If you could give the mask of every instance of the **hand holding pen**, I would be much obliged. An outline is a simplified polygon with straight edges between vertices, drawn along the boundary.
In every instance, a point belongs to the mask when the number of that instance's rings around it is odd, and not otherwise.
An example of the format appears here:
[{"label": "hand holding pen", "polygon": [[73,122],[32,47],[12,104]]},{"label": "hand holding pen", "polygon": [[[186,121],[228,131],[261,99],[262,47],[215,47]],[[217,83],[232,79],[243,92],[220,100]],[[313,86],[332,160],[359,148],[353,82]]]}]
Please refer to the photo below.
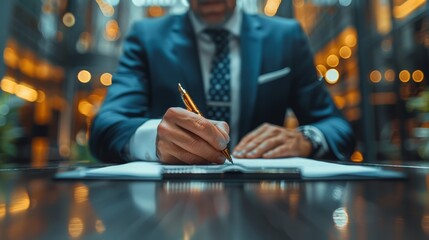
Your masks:
[{"label": "hand holding pen", "polygon": [[[200,116],[202,116],[202,115],[195,103],[193,101],[189,94],[187,93],[185,89],[184,90],[179,82],[178,87],[179,91],[181,95],[182,99],[188,110],[197,114]],[[222,150],[222,152],[227,159],[232,163],[233,163],[232,159],[229,152],[227,148],[226,148]]]},{"label": "hand holding pen", "polygon": [[157,154],[161,162],[168,164],[223,164],[227,157],[221,152],[226,148],[229,141],[229,126],[224,122],[211,121],[199,115],[185,109],[177,107],[168,109],[163,117],[161,122],[158,127],[157,132],[156,148]]}]

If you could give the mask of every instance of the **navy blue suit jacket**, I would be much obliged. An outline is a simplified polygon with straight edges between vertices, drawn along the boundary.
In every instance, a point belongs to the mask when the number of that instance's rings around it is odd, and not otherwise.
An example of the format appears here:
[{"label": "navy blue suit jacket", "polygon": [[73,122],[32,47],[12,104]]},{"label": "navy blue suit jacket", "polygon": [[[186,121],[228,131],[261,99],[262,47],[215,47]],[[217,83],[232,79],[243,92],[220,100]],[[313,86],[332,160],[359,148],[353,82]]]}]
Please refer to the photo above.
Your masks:
[{"label": "navy blue suit jacket", "polygon": [[[177,89],[177,83],[181,83],[183,87],[189,91],[204,115],[206,108],[202,77],[195,36],[188,14],[183,14],[141,21],[134,24],[123,45],[123,53],[120,59],[118,68],[103,104],[91,127],[90,146],[92,153],[101,160],[111,162],[125,162],[124,148],[138,127],[148,120],[162,117],[168,108],[177,106],[184,107]],[[241,103],[239,136],[241,137],[264,122],[280,125],[284,124],[286,108],[292,108],[301,125],[312,125],[320,129],[326,137],[330,150],[324,157],[330,159],[348,159],[354,148],[354,137],[350,126],[335,106],[323,82],[318,80],[313,61],[313,57],[306,37],[298,23],[294,20],[258,15],[251,15],[244,13],[240,38],[241,64]],[[258,76],[288,68],[290,73],[274,80],[259,84]]]}]

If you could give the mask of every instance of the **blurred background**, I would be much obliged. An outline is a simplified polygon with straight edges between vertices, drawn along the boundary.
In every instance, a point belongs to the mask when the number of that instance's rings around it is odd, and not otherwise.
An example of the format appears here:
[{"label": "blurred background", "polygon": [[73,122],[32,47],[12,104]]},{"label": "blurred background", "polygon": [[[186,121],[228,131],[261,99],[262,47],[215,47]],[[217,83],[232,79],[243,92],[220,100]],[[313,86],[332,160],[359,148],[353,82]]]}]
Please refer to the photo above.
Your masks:
[{"label": "blurred background", "polygon": [[[88,130],[92,119],[101,104],[116,67],[118,57],[121,52],[121,44],[132,22],[144,18],[154,18],[169,14],[179,14],[187,11],[187,0],[2,0],[0,11],[0,46],[3,56],[0,66],[0,164],[23,163],[38,167],[64,160],[84,162],[96,162],[87,149]],[[296,18],[302,25],[308,35],[315,57],[315,64],[320,74],[324,77],[335,102],[352,125],[358,139],[358,145],[351,159],[356,162],[395,161],[429,161],[429,89],[427,85],[429,73],[429,2],[425,0],[238,0],[240,6],[248,12],[288,18]],[[294,127],[297,123],[293,114],[288,111],[285,126]]]}]

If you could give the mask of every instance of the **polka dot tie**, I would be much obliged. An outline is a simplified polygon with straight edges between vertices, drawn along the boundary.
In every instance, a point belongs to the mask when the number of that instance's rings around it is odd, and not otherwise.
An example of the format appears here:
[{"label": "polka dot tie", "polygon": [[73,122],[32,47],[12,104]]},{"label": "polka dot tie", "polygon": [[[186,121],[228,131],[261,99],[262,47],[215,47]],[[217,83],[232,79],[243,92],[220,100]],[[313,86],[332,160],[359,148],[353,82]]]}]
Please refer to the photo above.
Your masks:
[{"label": "polka dot tie", "polygon": [[210,72],[209,87],[207,109],[207,118],[215,120],[221,120],[230,123],[230,105],[231,101],[230,80],[231,75],[230,70],[229,35],[230,37],[229,31],[222,29],[206,29],[204,32],[211,38],[215,45],[215,52],[212,60]]}]

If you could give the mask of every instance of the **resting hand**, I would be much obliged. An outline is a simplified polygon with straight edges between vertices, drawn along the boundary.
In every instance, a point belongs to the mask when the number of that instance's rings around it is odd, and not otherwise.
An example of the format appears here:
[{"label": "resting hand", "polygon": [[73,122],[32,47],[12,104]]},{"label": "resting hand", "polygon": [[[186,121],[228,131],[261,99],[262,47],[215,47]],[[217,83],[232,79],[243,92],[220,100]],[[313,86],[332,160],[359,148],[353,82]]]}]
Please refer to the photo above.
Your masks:
[{"label": "resting hand", "polygon": [[203,117],[182,108],[169,108],[166,112],[157,130],[156,148],[157,154],[161,162],[168,164],[212,164],[210,163],[220,164],[224,163],[225,157],[221,151],[226,148],[229,141],[229,126],[224,122],[212,121],[208,120]]},{"label": "resting hand", "polygon": [[297,156],[302,157],[308,157],[311,153],[312,147],[310,141],[304,138],[301,132],[270,124],[265,123],[246,135],[235,148],[233,152],[233,155],[238,158],[273,158]]}]

